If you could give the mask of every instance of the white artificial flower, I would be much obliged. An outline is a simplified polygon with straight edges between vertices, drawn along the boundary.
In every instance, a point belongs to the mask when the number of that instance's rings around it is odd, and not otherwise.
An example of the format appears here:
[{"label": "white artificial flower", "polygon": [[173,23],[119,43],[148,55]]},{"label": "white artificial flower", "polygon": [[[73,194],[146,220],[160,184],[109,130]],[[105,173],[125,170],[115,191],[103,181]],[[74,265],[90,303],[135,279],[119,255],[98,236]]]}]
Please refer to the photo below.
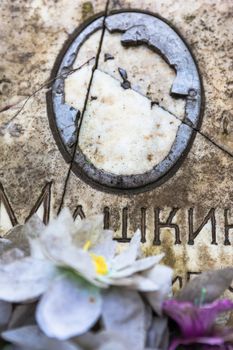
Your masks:
[{"label": "white artificial flower", "polygon": [[[108,287],[109,285],[124,286],[141,291],[150,292],[159,290],[161,284],[159,279],[152,272],[154,267],[156,267],[156,275],[159,276],[159,263],[165,254],[143,258],[140,258],[141,254],[140,248],[141,234],[139,229],[132,238],[127,249],[121,253],[117,254],[116,249],[117,243],[113,239],[113,232],[109,230],[103,230],[103,216],[96,216],[80,221],[76,223],[68,209],[64,209],[58,217],[39,234],[31,237],[30,241],[32,249],[32,256],[49,260],[57,266],[67,267],[72,269],[90,282],[99,287]],[[163,275],[171,276],[171,269],[163,266]]]},{"label": "white artificial flower", "polygon": [[[36,310],[36,319],[40,327],[48,337],[52,337],[63,340],[86,333],[98,320],[102,316],[106,331],[119,331],[118,325],[128,319],[128,325],[131,330],[128,337],[136,350],[143,350],[146,337],[146,330],[144,312],[145,305],[139,293],[143,293],[154,310],[159,313],[161,303],[165,294],[170,291],[172,273],[171,269],[159,264],[164,255],[141,258],[140,243],[141,235],[139,230],[135,233],[126,249],[118,255],[116,247],[117,242],[113,240],[113,233],[108,230],[103,230],[103,218],[99,215],[76,223],[68,209],[64,209],[56,219],[46,226],[35,216],[30,219],[26,225],[20,227],[20,243],[19,248],[15,245],[9,247],[9,242],[4,241],[4,247],[7,246],[8,251],[4,248],[3,256],[0,260],[0,300],[8,302],[25,302],[41,298]],[[114,310],[116,322],[110,316],[106,310]],[[135,333],[139,326],[142,331],[141,336],[136,336]],[[128,310],[132,310],[133,318],[129,319]],[[14,241],[12,231],[7,237]],[[16,246],[20,252],[15,250]]]}]

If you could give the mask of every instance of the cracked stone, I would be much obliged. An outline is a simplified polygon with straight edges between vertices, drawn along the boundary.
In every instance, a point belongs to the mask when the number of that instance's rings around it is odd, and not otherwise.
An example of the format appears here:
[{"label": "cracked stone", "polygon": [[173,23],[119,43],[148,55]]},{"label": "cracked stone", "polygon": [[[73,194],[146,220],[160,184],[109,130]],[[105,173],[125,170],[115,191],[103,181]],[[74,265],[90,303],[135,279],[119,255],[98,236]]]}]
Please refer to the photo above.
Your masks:
[{"label": "cracked stone", "polygon": [[233,155],[233,140],[231,134],[226,134],[224,130],[224,125],[225,113],[231,113],[233,106],[232,90],[233,74],[232,63],[233,47],[232,43],[233,33],[232,27],[233,5],[232,1],[227,0],[219,1],[204,0],[190,1],[186,1],[160,0],[156,1],[148,0],[128,0],[120,1],[110,0],[109,7],[109,11],[118,10],[124,8],[138,8],[156,13],[168,20],[184,37],[191,48],[199,67],[203,82],[205,94],[205,109],[201,131],[205,134],[212,140]]},{"label": "cracked stone", "polygon": [[[91,78],[92,72],[95,62],[93,59],[88,65],[86,65],[81,69],[75,72],[69,76],[65,80],[65,99],[66,103],[82,111],[83,109],[89,83]],[[79,51],[77,58],[74,63],[73,70],[79,67],[93,57],[96,57],[98,51],[100,38],[101,38],[101,29],[88,38],[82,46]]]},{"label": "cracked stone", "polygon": [[91,95],[97,96],[97,100],[89,100],[80,131],[79,141],[79,145],[83,152],[87,157],[96,167],[118,175],[124,175],[141,174],[152,169],[156,165],[160,163],[168,154],[175,139],[180,121],[175,117],[160,107],[156,105],[151,109],[151,105],[150,100],[131,89],[123,90],[119,81],[113,78],[109,75],[96,69],[94,76],[90,92]]},{"label": "cracked stone", "polygon": [[[132,88],[147,97],[152,101],[154,101],[181,119],[184,117],[185,103],[184,99],[180,98],[175,98],[170,95],[171,87],[176,75],[175,71],[166,63],[162,57],[143,45],[131,47],[126,47],[122,45],[121,40],[122,35],[118,33],[109,33],[106,29],[103,41],[99,62],[99,69],[109,74],[119,80],[119,75],[118,68],[120,67],[127,72],[127,76],[132,86]],[[114,60],[105,61],[104,55],[107,49],[114,56]]]},{"label": "cracked stone", "polygon": [[[184,162],[175,175],[158,187],[146,193],[142,193],[133,196],[129,195],[119,196],[97,190],[79,179],[75,174],[71,173],[68,183],[63,205],[67,205],[75,211],[78,205],[86,216],[102,212],[108,207],[110,225],[117,233],[117,237],[122,237],[122,233],[130,235],[137,228],[142,226],[141,209],[146,210],[146,242],[143,249],[146,254],[157,253],[162,250],[167,253],[166,263],[175,268],[176,274],[184,283],[192,275],[208,268],[217,268],[221,266],[228,266],[232,264],[232,235],[230,239],[230,246],[224,245],[224,208],[230,208],[232,201],[232,157],[221,149],[225,145],[221,142],[219,147],[212,143],[211,139],[219,142],[218,131],[209,126],[213,133],[207,133],[208,137],[197,133],[193,145]],[[171,85],[175,77],[175,73],[160,56],[156,56],[144,47],[124,48],[120,43],[120,34],[110,35],[106,30],[100,56],[99,69],[104,72],[119,80],[118,66],[126,70],[133,89],[138,82],[134,76],[134,69],[140,72],[137,57],[141,57],[144,65],[141,71],[142,79],[146,76],[147,82],[139,86],[141,94],[146,94],[151,75],[159,78],[152,80],[159,83],[151,88],[152,94],[147,94],[153,105],[157,103],[182,119],[184,111],[184,100],[174,100],[169,94]],[[230,13],[229,1],[218,2],[217,6],[208,0],[192,3],[168,0],[165,4],[163,0],[155,1],[125,1],[110,1],[109,9],[131,7],[140,7],[145,10],[151,10],[172,22],[181,31],[188,43],[192,42],[192,47],[201,68],[208,64],[214,71],[216,65],[211,58],[214,51],[214,46],[209,51],[205,49],[205,43],[200,38],[205,34],[199,27],[203,14],[211,22],[213,14],[210,9],[215,11],[214,16],[218,17],[217,12]],[[162,246],[152,246],[155,230],[154,208],[160,208],[161,212],[160,219],[165,221],[173,207],[179,208],[173,222],[179,226],[182,244],[174,245],[174,228],[164,227],[161,231]],[[188,245],[190,208],[193,208],[193,222],[196,229],[200,226],[205,216],[212,207],[215,212],[217,245],[212,244],[213,226],[209,220],[196,237],[194,246]],[[221,96],[221,105],[224,121],[220,121],[226,136],[230,129],[231,125],[230,109],[224,105],[224,101]],[[111,52],[115,59],[104,62],[104,55],[106,51]],[[214,78],[208,81],[210,91],[214,92]],[[220,117],[216,107],[212,116],[213,121]],[[207,95],[208,103],[213,106],[216,102]],[[205,82],[205,75],[210,74],[201,69],[201,74]],[[152,56],[156,61],[151,71],[151,64]],[[226,23],[226,29],[223,24],[221,30],[230,32]],[[167,81],[163,82],[161,72],[165,74]],[[232,209],[229,213],[229,223],[232,218]],[[162,82],[162,90],[161,95],[158,88]],[[162,101],[162,96],[168,96],[167,100]],[[127,230],[124,223],[126,212]],[[228,76],[230,70],[226,70],[224,74]],[[211,42],[211,34],[209,34],[209,46]],[[91,105],[98,101],[99,96],[96,101],[91,101]],[[222,57],[229,54],[224,51]],[[135,55],[142,49],[142,54]],[[203,125],[205,126],[205,111]],[[220,39],[221,31],[217,34]]]},{"label": "cracked stone", "polygon": [[[42,85],[50,79],[52,69],[58,54],[68,37],[83,22],[82,13],[82,6],[84,1],[76,0],[69,2],[62,0],[56,3],[52,0],[45,1],[37,0],[33,2],[23,2],[16,0],[15,4],[20,10],[13,13],[11,9],[11,3],[6,1],[0,3],[0,13],[1,21],[0,26],[1,38],[0,53],[1,57],[0,70],[0,111],[7,106],[11,107],[0,114],[0,127],[6,124],[15,114],[19,109],[23,101]],[[8,130],[14,131],[12,135],[8,132],[0,137],[0,182],[3,186],[13,212],[19,223],[23,223],[33,209],[37,210],[43,219],[47,201],[41,202],[41,206],[36,209],[35,204],[42,198],[44,186],[53,180],[50,201],[50,217],[55,215],[60,205],[63,190],[69,167],[57,146],[50,128],[47,112],[46,99],[46,88],[34,95],[13,122]],[[9,220],[9,215],[4,208],[0,189],[0,226],[4,228],[3,232],[16,222]],[[93,0],[92,4],[94,13],[103,11],[106,4],[102,1]],[[23,132],[16,135],[13,124],[21,126]],[[88,12],[84,17],[88,17],[92,13]],[[9,88],[4,87],[5,83]]]}]

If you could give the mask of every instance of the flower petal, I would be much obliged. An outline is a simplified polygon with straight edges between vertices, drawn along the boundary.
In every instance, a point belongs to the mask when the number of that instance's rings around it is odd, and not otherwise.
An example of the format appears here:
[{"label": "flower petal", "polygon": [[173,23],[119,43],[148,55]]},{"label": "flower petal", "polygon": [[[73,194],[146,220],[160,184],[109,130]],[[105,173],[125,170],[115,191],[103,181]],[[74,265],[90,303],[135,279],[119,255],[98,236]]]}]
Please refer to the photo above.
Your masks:
[{"label": "flower petal", "polygon": [[108,230],[104,230],[102,235],[99,240],[93,248],[91,248],[91,252],[95,253],[94,254],[103,256],[107,261],[112,259],[114,257],[117,244],[117,242],[113,240],[113,232]]},{"label": "flower petal", "polygon": [[53,221],[45,230],[41,237],[41,241],[43,246],[44,253],[47,258],[51,260],[57,265],[63,267],[68,267],[73,269],[77,271],[80,275],[84,276],[87,280],[91,282],[99,285],[98,281],[96,281],[96,274],[94,265],[91,258],[90,254],[82,249],[78,248],[74,243],[72,239],[72,235],[74,235],[76,229],[74,225],[73,219],[68,209],[63,209],[61,213],[56,220]]},{"label": "flower petal", "polygon": [[111,330],[120,334],[127,339],[131,346],[135,350],[140,350],[144,349],[146,336],[145,331],[145,320],[144,313],[145,309],[144,304],[140,296],[136,291],[132,291],[125,289],[111,288],[104,293],[103,302],[103,309],[102,313],[103,321],[106,330]]},{"label": "flower petal", "polygon": [[8,329],[18,328],[21,327],[29,325],[33,325],[36,324],[35,317],[35,311],[36,303],[26,303],[28,304],[23,304],[17,305],[14,309],[13,313],[12,313],[10,321],[8,325]]},{"label": "flower petal", "polygon": [[0,300],[0,328],[1,328],[6,325],[7,325],[11,316],[12,310],[12,304],[4,301]]},{"label": "flower petal", "polygon": [[73,239],[77,246],[81,248],[83,247],[86,242],[86,241],[90,240],[92,245],[96,245],[101,238],[104,231],[103,226],[103,215],[95,215],[86,219],[75,221],[75,232],[73,235]]},{"label": "flower petal", "polygon": [[0,257],[1,257],[3,253],[9,249],[11,249],[13,246],[12,242],[10,242],[12,241],[6,238],[0,238]]},{"label": "flower petal", "polygon": [[11,245],[12,244],[10,248],[17,248],[23,251],[25,255],[29,255],[30,253],[30,248],[28,239],[26,233],[25,229],[25,225],[18,225],[14,227],[3,237],[11,241]]},{"label": "flower petal", "polygon": [[190,338],[186,339],[182,338],[175,338],[172,342],[168,350],[173,350],[177,349],[179,345],[204,344],[205,344],[213,346],[218,346],[210,349],[224,349],[221,347],[217,347],[223,345],[224,343],[223,339],[214,336],[210,336],[208,337]]},{"label": "flower petal", "polygon": [[92,332],[88,332],[85,334],[80,336],[76,339],[75,340],[83,349],[94,350],[128,350],[130,349],[130,345],[128,341],[122,336],[122,334],[111,331],[107,331],[105,330],[96,333]]},{"label": "flower petal", "polygon": [[114,258],[110,267],[114,270],[120,270],[129,266],[133,264],[137,258],[140,250],[141,234],[140,230],[137,230],[135,234],[133,236],[129,244],[128,248]]},{"label": "flower petal", "polygon": [[205,304],[202,306],[196,306],[189,302],[181,302],[174,300],[166,300],[163,304],[163,309],[165,313],[175,321],[176,321],[179,326],[181,330],[182,334],[185,338],[202,337],[209,333],[217,315],[222,312],[227,311],[233,309],[233,302],[229,300],[218,300],[210,304]]},{"label": "flower petal", "polygon": [[226,268],[214,271],[208,271],[204,272],[187,283],[185,287],[178,293],[176,297],[178,300],[195,302],[196,299],[200,299],[203,288],[206,290],[205,297],[205,302],[207,303],[211,302],[219,297],[230,285],[233,279],[233,268]]},{"label": "flower petal", "polygon": [[69,279],[65,277],[62,277],[48,290],[39,303],[36,314],[36,318],[39,325],[46,335],[51,337],[55,337],[62,340],[85,333],[87,331],[95,324],[101,314],[102,300],[98,289],[78,279],[77,280]]},{"label": "flower petal", "polygon": [[61,212],[58,217],[51,221],[42,234],[40,238],[44,253],[48,258],[56,258],[59,253],[66,252],[71,248],[75,249],[72,240],[72,235],[75,231],[75,228],[73,218],[70,212],[66,207]]},{"label": "flower petal", "polygon": [[89,253],[86,252],[71,245],[70,247],[66,247],[65,249],[60,249],[62,248],[54,245],[55,246],[51,248],[49,252],[49,257],[57,264],[64,267],[68,267],[72,268],[81,274],[91,278],[94,278],[96,274],[94,266],[90,256]]},{"label": "flower petal", "polygon": [[33,259],[28,257],[15,261],[9,264],[4,264],[0,265],[0,299],[11,302],[21,302],[30,300],[38,297],[45,291],[46,291],[51,281],[56,275],[56,269],[49,263],[45,261]]},{"label": "flower petal", "polygon": [[137,260],[136,261],[132,263],[132,265],[120,270],[114,271],[111,274],[111,278],[120,278],[127,277],[137,272],[140,272],[145,270],[150,269],[156,264],[163,258],[164,254],[159,254],[161,255],[147,257]]},{"label": "flower petal", "polygon": [[105,282],[98,278],[99,276],[95,270],[95,266],[93,262],[89,253],[70,245],[69,248],[62,249],[59,247],[54,246],[54,247],[50,249],[50,253],[49,258],[58,266],[74,270],[81,276],[88,281],[98,287],[106,288],[107,286]]},{"label": "flower petal", "polygon": [[24,257],[25,256],[23,251],[17,248],[13,248],[4,252],[0,260],[1,263],[4,264],[8,264]]},{"label": "flower petal", "polygon": [[72,236],[75,232],[75,227],[73,218],[68,208],[64,208],[56,218],[52,220],[46,228],[41,236],[42,241],[48,244],[45,245],[48,249],[51,243],[51,246],[56,246],[61,248],[63,245],[64,249],[72,243]]},{"label": "flower petal", "polygon": [[27,326],[19,328],[5,331],[2,334],[3,339],[23,348],[29,350],[42,350],[40,349],[49,350],[77,350],[81,349],[70,342],[66,341],[60,341],[56,339],[52,339],[43,334],[37,326]]},{"label": "flower petal", "polygon": [[166,350],[167,350],[168,346],[169,338],[168,325],[167,318],[163,317],[154,317],[152,321],[152,323],[148,331],[147,336],[147,346],[152,348],[154,347]]},{"label": "flower petal", "polygon": [[111,278],[107,276],[99,276],[98,279],[104,283],[115,286],[124,286],[133,290],[137,290],[142,292],[146,292],[157,291],[158,289],[158,285],[157,285],[152,281],[151,280],[146,278],[139,274],[135,274],[131,276],[123,278],[116,278],[118,279]]},{"label": "flower petal", "polygon": [[233,346],[232,342],[231,344],[229,343],[225,343],[227,344],[218,345],[214,346],[216,345],[206,345],[202,346],[202,350],[233,350]]},{"label": "flower petal", "polygon": [[40,237],[42,233],[46,227],[42,220],[41,220],[37,214],[34,214],[26,223],[24,226],[26,235],[27,237],[36,238]]},{"label": "flower petal", "polygon": [[35,258],[43,258],[44,256],[43,250],[41,245],[40,238],[44,231],[46,226],[44,224],[37,214],[35,214],[26,222],[25,227],[25,233],[30,245],[30,255],[34,257]]},{"label": "flower petal", "polygon": [[145,294],[145,295],[151,306],[156,313],[161,314],[162,303],[165,297],[171,292],[172,284],[172,280],[173,270],[170,268],[166,266],[162,265],[156,265],[151,269],[143,272],[143,276],[152,281],[157,285],[157,290],[154,292],[149,292]]}]

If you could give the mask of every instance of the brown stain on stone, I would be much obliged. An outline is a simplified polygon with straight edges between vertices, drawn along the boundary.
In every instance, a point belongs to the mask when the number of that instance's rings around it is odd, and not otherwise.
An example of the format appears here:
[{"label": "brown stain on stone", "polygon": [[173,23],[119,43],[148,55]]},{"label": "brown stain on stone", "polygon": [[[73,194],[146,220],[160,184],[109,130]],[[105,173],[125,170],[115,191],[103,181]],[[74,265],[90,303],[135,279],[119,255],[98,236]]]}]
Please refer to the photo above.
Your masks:
[{"label": "brown stain on stone", "polygon": [[196,16],[192,14],[188,15],[185,15],[184,18],[185,22],[187,22],[189,24],[194,20]]},{"label": "brown stain on stone", "polygon": [[161,236],[162,238],[162,245],[160,246],[156,246],[152,245],[144,247],[143,248],[143,252],[145,256],[151,256],[159,254],[162,252],[165,253],[165,257],[163,259],[163,263],[168,266],[172,268],[177,268],[178,259],[181,257],[177,257],[176,252],[175,254],[174,248],[173,235],[170,230],[163,229],[163,232]]},{"label": "brown stain on stone", "polygon": [[85,20],[89,17],[93,16],[94,12],[94,10],[93,5],[91,1],[87,1],[82,4],[82,19]]},{"label": "brown stain on stone", "polygon": [[150,163],[153,159],[153,155],[152,154],[148,154],[147,157],[148,161],[150,161]]},{"label": "brown stain on stone", "polygon": [[[115,97],[109,96],[103,96],[100,100],[101,103],[109,105],[113,105],[115,101]],[[108,117],[111,118],[111,116]]]},{"label": "brown stain on stone", "polygon": [[155,136],[151,134],[147,135],[143,136],[143,137],[145,140],[149,140],[153,138]]},{"label": "brown stain on stone", "polygon": [[215,269],[216,267],[216,262],[215,257],[212,257],[208,250],[208,245],[204,244],[204,241],[201,246],[200,244],[197,249],[197,259],[201,262],[203,266],[203,270],[211,269]]}]

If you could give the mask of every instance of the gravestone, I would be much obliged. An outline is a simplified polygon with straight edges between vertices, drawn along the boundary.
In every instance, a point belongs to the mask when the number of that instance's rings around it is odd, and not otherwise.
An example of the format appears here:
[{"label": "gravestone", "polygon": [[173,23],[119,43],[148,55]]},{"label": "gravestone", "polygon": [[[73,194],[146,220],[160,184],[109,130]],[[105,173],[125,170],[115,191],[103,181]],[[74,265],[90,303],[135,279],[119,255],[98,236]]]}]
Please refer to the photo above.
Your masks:
[{"label": "gravestone", "polygon": [[187,280],[204,270],[232,265],[233,222],[232,201],[233,154],[232,45],[233,30],[232,26],[233,4],[227,0],[201,0],[185,2],[168,0],[150,1],[133,0],[87,1],[36,1],[31,2],[5,1],[1,3],[1,22],[0,105],[0,183],[0,222],[2,234],[18,223],[22,223],[36,211],[46,224],[65,206],[70,208],[76,220],[100,213],[104,215],[103,227],[114,229],[116,239],[126,244],[136,229],[141,228],[144,255],[156,254],[162,251],[166,252],[165,263],[175,268],[174,285],[179,288]]}]

